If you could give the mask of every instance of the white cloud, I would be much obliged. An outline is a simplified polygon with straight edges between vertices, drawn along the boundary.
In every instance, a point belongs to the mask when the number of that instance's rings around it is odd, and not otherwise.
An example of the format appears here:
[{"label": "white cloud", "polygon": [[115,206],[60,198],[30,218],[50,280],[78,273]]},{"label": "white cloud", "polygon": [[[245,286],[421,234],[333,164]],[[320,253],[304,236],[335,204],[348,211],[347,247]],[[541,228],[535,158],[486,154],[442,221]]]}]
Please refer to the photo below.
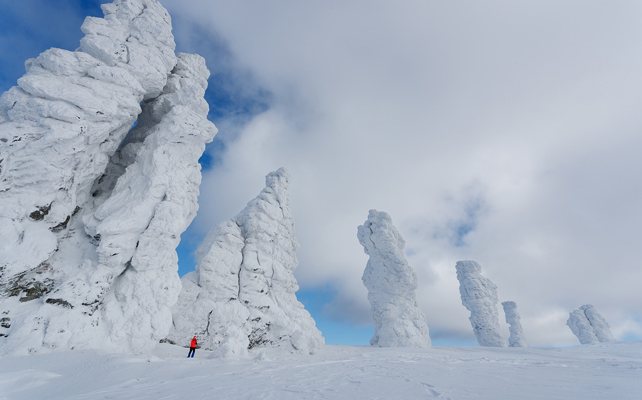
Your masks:
[{"label": "white cloud", "polygon": [[366,294],[360,279],[367,259],[356,239],[356,226],[364,222],[371,207],[389,212],[407,242],[408,258],[421,283],[418,296],[433,331],[471,337],[466,311],[460,303],[454,265],[458,259],[478,259],[487,275],[498,285],[501,300],[516,300],[531,344],[576,343],[565,323],[569,310],[591,302],[608,318],[618,336],[640,335],[641,327],[634,317],[642,313],[641,270],[637,248],[642,234],[642,199],[641,158],[642,54],[638,50],[642,27],[637,19],[642,4],[627,2],[470,2],[319,2],[191,1],[165,0],[170,11],[217,29],[240,64],[245,65],[274,96],[273,108],[255,118],[228,147],[221,166],[205,175],[199,224],[209,226],[234,214],[261,189],[264,174],[284,165],[293,173],[292,200],[300,243],[298,281],[306,287],[331,283],[340,291],[336,303],[326,307],[361,322],[368,318]]}]

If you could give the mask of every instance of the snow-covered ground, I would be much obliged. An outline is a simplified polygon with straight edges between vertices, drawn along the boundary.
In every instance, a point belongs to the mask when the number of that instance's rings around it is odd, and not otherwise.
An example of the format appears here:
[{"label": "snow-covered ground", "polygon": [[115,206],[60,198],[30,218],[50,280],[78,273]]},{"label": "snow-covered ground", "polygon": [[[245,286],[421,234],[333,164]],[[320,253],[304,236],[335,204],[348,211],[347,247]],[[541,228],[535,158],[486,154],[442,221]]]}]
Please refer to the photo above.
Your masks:
[{"label": "snow-covered ground", "polygon": [[100,354],[94,351],[71,351],[49,354],[0,358],[0,399],[305,399],[403,399],[426,398],[459,399],[642,399],[642,342],[618,342],[562,348],[491,348],[477,347],[385,348],[329,345],[313,356],[279,354],[274,351],[254,352],[252,359],[240,360],[208,359],[210,352],[197,350],[195,359],[186,359],[187,349],[166,344],[159,345],[152,356],[142,357]]}]

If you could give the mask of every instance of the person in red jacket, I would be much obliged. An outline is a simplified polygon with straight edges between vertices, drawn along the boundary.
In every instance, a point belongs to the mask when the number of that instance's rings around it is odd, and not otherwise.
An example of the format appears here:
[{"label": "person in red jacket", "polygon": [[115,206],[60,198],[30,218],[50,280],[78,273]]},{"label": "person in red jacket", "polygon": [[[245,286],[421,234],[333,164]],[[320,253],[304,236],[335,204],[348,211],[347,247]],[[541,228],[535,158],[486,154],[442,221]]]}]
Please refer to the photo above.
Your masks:
[{"label": "person in red jacket", "polygon": [[198,337],[194,336],[190,344],[190,349],[187,357],[190,358],[190,355],[193,359],[195,352],[195,351],[197,344],[197,338]]}]

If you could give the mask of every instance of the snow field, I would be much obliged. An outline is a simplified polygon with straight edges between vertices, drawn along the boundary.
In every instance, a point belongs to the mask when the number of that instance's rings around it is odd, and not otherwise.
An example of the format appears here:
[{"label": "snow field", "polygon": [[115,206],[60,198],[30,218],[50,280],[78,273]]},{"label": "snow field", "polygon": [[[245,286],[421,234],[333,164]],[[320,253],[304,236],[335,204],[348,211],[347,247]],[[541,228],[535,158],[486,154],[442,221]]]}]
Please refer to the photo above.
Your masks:
[{"label": "snow field", "polygon": [[186,359],[188,349],[166,344],[159,345],[152,356],[109,355],[90,350],[0,358],[0,399],[215,399],[414,399],[418,398],[465,399],[639,399],[642,392],[642,342],[620,342],[562,348],[498,348],[476,347],[389,348],[326,345],[317,355],[279,354],[278,348],[252,351],[248,359],[208,359],[213,352],[197,350],[195,359]]}]

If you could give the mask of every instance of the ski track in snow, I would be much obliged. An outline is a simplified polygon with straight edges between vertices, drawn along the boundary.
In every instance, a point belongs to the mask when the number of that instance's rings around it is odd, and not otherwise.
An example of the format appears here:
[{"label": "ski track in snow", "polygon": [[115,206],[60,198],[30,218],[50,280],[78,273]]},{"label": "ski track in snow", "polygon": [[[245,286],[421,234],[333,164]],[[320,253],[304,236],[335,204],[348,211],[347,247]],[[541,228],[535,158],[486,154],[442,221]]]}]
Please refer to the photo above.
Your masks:
[{"label": "ski track in snow", "polygon": [[436,347],[429,349],[403,348],[382,348],[366,346],[326,346],[317,355],[308,356],[292,354],[284,355],[272,349],[250,352],[253,358],[241,360],[208,359],[212,352],[198,350],[194,359],[186,359],[187,349],[166,344],[159,345],[152,356],[142,357],[103,354],[95,351],[71,351],[58,353],[0,358],[0,399],[183,399],[409,399],[422,398],[457,399],[639,399],[642,393],[642,342],[621,342],[562,348],[516,348]]}]

